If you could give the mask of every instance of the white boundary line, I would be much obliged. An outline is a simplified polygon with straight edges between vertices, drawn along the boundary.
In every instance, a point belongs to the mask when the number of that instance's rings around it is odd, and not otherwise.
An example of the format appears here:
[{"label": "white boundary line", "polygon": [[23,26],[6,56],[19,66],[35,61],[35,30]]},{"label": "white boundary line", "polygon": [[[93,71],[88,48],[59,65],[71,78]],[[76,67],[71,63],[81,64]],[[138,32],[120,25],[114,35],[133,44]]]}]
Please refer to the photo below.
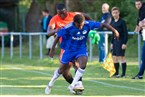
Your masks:
[{"label": "white boundary line", "polygon": [[116,85],[111,84],[107,83],[94,80],[88,80],[91,82],[97,83],[107,86],[112,87],[123,88],[128,89],[141,91],[145,92],[145,90],[137,88],[124,86]]},{"label": "white boundary line", "polygon": [[52,76],[52,74],[42,72],[31,70],[26,70],[22,68],[16,67],[12,66],[14,67],[10,67],[10,68],[23,71],[36,73],[48,76]]},{"label": "white boundary line", "polygon": [[1,97],[144,97],[142,96],[131,96],[127,95],[123,96],[125,95],[121,96],[116,96],[118,95],[112,96],[81,96],[73,95],[75,96],[69,95],[45,95],[47,96],[43,95],[4,95]]},{"label": "white boundary line", "polygon": [[[139,88],[129,87],[125,86],[115,85],[107,83],[94,80],[85,80],[87,81],[101,84],[106,86],[113,87],[122,88],[134,90],[145,92],[145,90]],[[52,74],[46,73],[41,72],[32,70],[31,71],[23,69],[24,68],[14,67],[15,66],[11,67],[10,68],[23,71],[36,73],[49,76],[52,76]]]}]

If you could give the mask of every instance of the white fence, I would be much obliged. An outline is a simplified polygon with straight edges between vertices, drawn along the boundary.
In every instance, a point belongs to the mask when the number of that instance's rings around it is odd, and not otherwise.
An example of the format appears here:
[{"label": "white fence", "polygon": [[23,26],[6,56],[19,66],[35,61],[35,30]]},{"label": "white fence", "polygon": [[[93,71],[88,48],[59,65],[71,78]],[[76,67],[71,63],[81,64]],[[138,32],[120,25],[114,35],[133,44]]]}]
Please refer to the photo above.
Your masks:
[{"label": "white fence", "polygon": [[[18,35],[19,37],[19,56],[21,60],[23,55],[22,52],[22,48],[23,44],[22,40],[22,36],[28,36],[29,38],[29,59],[32,59],[32,36],[39,36],[39,52],[40,50],[39,55],[40,59],[44,58],[43,57],[43,47],[42,49],[43,45],[42,47],[43,41],[43,36],[44,36],[47,34],[42,32],[36,33],[37,32],[33,33],[35,32],[30,33],[26,32],[28,33],[22,32],[9,32],[11,33],[4,34],[0,33],[1,39],[2,48],[1,49],[1,57],[4,58],[5,54],[5,46],[4,42],[5,44],[4,39],[5,35],[10,35],[10,58],[13,58],[14,54],[13,53],[13,47],[14,49],[13,43],[14,39],[14,35]],[[139,34],[135,32],[128,32],[128,34],[132,34],[132,35],[134,34],[138,36],[137,39],[138,37],[138,62],[140,65],[141,59],[141,54],[140,56],[141,52],[141,38]],[[108,50],[108,34],[112,34],[112,32],[108,31],[102,33],[106,34],[105,35],[105,53],[107,56]],[[89,55],[89,60],[92,61],[92,55],[93,57],[92,52],[93,48],[91,43],[91,39],[89,39],[90,44],[89,47],[90,48]],[[103,32],[99,32],[97,33],[101,33]]]}]

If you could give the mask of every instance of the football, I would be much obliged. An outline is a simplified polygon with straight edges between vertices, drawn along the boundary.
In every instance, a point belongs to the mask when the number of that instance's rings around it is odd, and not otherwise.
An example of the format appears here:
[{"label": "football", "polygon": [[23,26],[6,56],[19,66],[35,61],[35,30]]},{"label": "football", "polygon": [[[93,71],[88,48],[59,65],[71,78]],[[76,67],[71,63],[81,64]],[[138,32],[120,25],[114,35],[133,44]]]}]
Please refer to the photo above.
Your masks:
[{"label": "football", "polygon": [[83,90],[75,90],[75,95],[82,95],[83,94]]}]

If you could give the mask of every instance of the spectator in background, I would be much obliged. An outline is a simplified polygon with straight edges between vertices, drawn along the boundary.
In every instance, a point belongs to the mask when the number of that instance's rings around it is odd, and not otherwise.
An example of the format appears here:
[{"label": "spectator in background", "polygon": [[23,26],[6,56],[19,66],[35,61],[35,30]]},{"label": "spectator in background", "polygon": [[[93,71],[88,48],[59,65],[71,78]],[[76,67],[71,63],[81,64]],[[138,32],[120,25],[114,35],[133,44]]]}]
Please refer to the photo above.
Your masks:
[{"label": "spectator in background", "polygon": [[143,41],[144,41],[142,49],[142,63],[138,73],[135,77],[131,78],[134,79],[143,79],[143,75],[145,70],[145,19],[141,21],[140,20],[139,25],[142,29],[141,33],[143,37]]},{"label": "spectator in background", "polygon": [[[103,34],[100,34],[100,40],[98,44],[99,48],[99,52],[100,50],[99,55],[99,62],[104,62],[105,60],[105,56],[106,58],[105,53],[105,34],[101,33]],[[109,5],[107,3],[103,3],[102,6],[102,10],[103,16],[102,14],[101,21],[99,22],[103,23],[110,24],[111,20],[111,15],[109,11]],[[102,28],[98,29],[98,31],[104,31],[108,29],[105,28]]]},{"label": "spectator in background", "polygon": [[139,10],[138,16],[137,23],[135,30],[135,32],[140,32],[140,35],[142,33],[144,43],[142,49],[142,63],[138,73],[135,77],[131,78],[134,79],[143,79],[143,76],[145,68],[145,3],[142,2],[142,0],[136,0],[135,3],[136,8]]},{"label": "spectator in background", "polygon": [[[43,32],[47,33],[47,29],[50,21],[52,17],[49,13],[49,10],[45,9],[42,11],[42,13],[43,17],[42,22],[41,26],[42,25]],[[46,55],[49,55],[50,50],[52,46],[53,41],[52,43],[53,39],[54,41],[54,36],[53,36],[49,38],[48,34],[47,36],[46,34],[46,41],[47,39],[46,46],[47,50],[48,48],[48,53],[47,51]]]},{"label": "spectator in background", "polygon": [[112,27],[113,27],[118,31],[120,36],[119,39],[114,38],[114,33],[113,35],[110,48],[113,50],[113,54],[112,52],[113,57],[114,65],[116,72],[113,77],[117,77],[116,78],[120,77],[119,72],[119,61],[121,62],[122,68],[122,73],[121,78],[125,78],[126,76],[126,69],[127,67],[125,55],[126,45],[128,38],[128,34],[126,25],[125,21],[121,18],[120,17],[120,12],[118,7],[113,7],[111,11],[112,13],[113,19],[111,23]]},{"label": "spectator in background", "polygon": [[135,5],[138,10],[139,10],[138,15],[137,24],[135,30],[135,32],[140,32],[141,28],[139,25],[139,22],[143,20],[145,17],[145,2],[144,4],[142,0],[135,0]]}]

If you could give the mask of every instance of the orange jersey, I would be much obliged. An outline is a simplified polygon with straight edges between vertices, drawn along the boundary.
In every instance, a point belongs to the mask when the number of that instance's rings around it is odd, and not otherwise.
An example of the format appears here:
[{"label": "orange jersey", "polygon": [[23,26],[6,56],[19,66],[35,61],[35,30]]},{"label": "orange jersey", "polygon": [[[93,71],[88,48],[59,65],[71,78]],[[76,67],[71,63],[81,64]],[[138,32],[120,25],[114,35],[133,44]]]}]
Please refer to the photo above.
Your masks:
[{"label": "orange jersey", "polygon": [[[58,15],[53,16],[50,21],[49,26],[50,27],[57,29],[57,28],[61,28],[65,26],[71,22],[73,22],[73,19],[76,14],[82,14],[79,12],[67,12],[67,17],[65,19],[61,19]],[[61,43],[62,39],[61,37],[59,41],[60,41]]]},{"label": "orange jersey", "polygon": [[73,19],[76,14],[81,14],[78,12],[67,12],[67,17],[65,19],[61,19],[58,15],[53,16],[51,20],[50,19],[49,28],[51,26],[53,28],[58,29],[56,28],[61,28],[65,26],[71,22],[73,22]]}]

